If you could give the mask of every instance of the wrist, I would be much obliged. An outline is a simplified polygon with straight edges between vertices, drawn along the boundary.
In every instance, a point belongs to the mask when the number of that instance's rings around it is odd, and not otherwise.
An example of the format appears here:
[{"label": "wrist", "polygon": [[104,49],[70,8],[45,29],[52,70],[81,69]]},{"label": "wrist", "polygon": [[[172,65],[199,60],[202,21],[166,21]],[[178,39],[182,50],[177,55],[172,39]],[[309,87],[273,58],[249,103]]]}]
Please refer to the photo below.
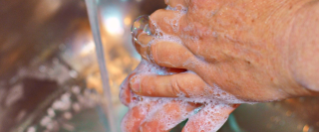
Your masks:
[{"label": "wrist", "polygon": [[293,77],[299,84],[308,89],[312,91],[319,91],[319,1],[314,0],[314,1],[308,3],[303,6],[297,13],[293,21],[293,26],[290,34],[289,43],[289,67]]}]

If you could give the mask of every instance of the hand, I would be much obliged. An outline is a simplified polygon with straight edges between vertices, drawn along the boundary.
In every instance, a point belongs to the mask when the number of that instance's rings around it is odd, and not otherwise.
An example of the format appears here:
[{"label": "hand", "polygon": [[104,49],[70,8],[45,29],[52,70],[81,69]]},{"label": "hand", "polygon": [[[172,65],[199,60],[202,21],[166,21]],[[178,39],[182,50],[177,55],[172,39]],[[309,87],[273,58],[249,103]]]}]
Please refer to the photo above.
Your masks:
[{"label": "hand", "polygon": [[[309,1],[305,0],[284,0],[280,1],[274,0],[246,0],[242,1],[232,0],[166,0],[165,2],[169,5],[171,10],[158,10],[150,16],[150,27],[153,35],[148,35],[140,32],[137,36],[136,48],[144,59],[165,67],[183,69],[188,71],[171,75],[159,75],[137,74],[131,78],[130,83],[132,90],[137,94],[146,96],[161,97],[180,97],[214,99],[218,98],[218,95],[228,93],[235,95],[238,99],[246,101],[266,101],[282,99],[289,97],[311,95],[315,93],[301,86],[294,78],[290,69],[289,54],[289,32],[293,25],[293,20],[296,13],[301,7]],[[221,89],[226,92],[216,92],[216,89]]]},{"label": "hand", "polygon": [[[181,72],[173,69],[160,68],[145,61],[142,61],[132,74],[123,83],[121,87],[121,92],[120,94],[121,102],[130,108],[129,112],[125,116],[122,122],[121,128],[123,132],[137,132],[141,131],[146,132],[167,132],[185,119],[189,118],[188,122],[183,129],[182,132],[202,132],[200,131],[210,132],[217,131],[224,123],[227,120],[228,116],[238,105],[234,105],[220,104],[217,103],[213,104],[208,104],[192,103],[180,100],[171,99],[165,98],[152,98],[148,97],[138,96],[131,92],[128,81],[132,75],[137,74],[157,74],[160,72],[163,74],[169,74]],[[198,113],[194,113],[194,110],[200,108],[202,109]]]}]

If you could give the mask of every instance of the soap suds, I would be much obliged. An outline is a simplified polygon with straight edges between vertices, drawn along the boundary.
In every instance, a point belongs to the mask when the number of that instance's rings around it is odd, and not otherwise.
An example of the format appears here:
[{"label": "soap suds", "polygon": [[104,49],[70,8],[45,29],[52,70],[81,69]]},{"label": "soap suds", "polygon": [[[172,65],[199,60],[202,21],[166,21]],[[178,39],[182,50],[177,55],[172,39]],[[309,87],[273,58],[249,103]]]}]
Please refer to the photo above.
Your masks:
[{"label": "soap suds", "polygon": [[[165,126],[161,126],[161,129],[165,129],[167,130],[172,128],[185,119],[189,118],[188,122],[199,123],[205,123],[200,125],[199,124],[198,132],[204,131],[205,132],[214,132],[218,130],[224,123],[227,119],[229,113],[223,113],[225,109],[234,109],[231,104],[251,103],[236,98],[235,96],[224,91],[216,85],[214,85],[211,91],[206,91],[214,93],[199,97],[186,97],[184,93],[179,93],[178,98],[149,97],[141,96],[131,93],[133,100],[128,106],[131,109],[138,107],[141,107],[139,113],[145,115],[145,118],[141,121],[139,121],[140,125],[146,122],[155,121],[159,122],[159,124],[165,124]],[[166,68],[158,66],[147,61],[143,60],[139,66],[135,71],[135,73],[141,74],[156,74],[167,75],[172,73],[167,72]],[[179,102],[183,107],[191,103],[203,104],[203,107],[200,107],[190,112],[181,109],[180,111],[161,111],[168,104],[175,101]],[[133,124],[129,124],[136,121],[132,118],[132,113],[128,113],[126,117],[122,120],[122,131],[129,132]],[[186,130],[190,128],[185,127],[186,132],[194,132],[194,129]],[[154,104],[149,108],[142,108],[147,106],[145,104]],[[179,121],[173,115],[180,115]],[[153,103],[156,102],[156,104]]]},{"label": "soap suds", "polygon": [[[251,103],[255,102],[249,102],[239,99],[223,90],[218,85],[210,86],[208,84],[206,89],[205,87],[202,95],[179,92],[177,98],[151,97],[141,96],[137,95],[132,92],[124,91],[126,89],[122,87],[121,94],[121,101],[131,109],[126,115],[122,121],[122,132],[137,131],[149,131],[141,129],[152,129],[153,125],[147,122],[156,122],[165,126],[155,126],[161,128],[153,128],[158,131],[169,130],[187,118],[189,119],[184,129],[185,132],[216,132],[226,121],[230,112],[235,109],[232,104]],[[170,75],[175,73],[168,72],[166,68],[153,64],[154,60],[150,60],[151,62],[144,60],[143,59],[136,70],[132,73],[141,74],[164,75]],[[178,37],[167,34],[161,30],[156,22],[150,21],[154,27],[155,33],[151,35],[154,37],[147,45],[149,47],[157,41],[166,41],[175,42],[181,44],[184,42]],[[174,7],[167,6],[166,10],[180,11],[180,15],[173,19],[163,18],[165,22],[169,24],[175,33],[179,31],[179,20],[187,11],[187,9],[181,5],[178,5]],[[197,25],[190,24],[182,29],[180,29],[186,32],[194,31],[198,36],[207,37],[216,37],[220,34],[214,31],[205,30],[205,28]],[[188,39],[195,42],[199,42],[199,37],[192,36],[181,33],[180,37]],[[199,104],[203,105],[191,111],[186,110],[190,103]],[[179,108],[166,109],[176,102],[178,102]],[[217,12],[212,12],[206,16],[209,17],[213,16]],[[147,58],[153,58],[152,53]],[[127,86],[127,80],[122,84]],[[185,62],[185,65],[194,62]],[[194,10],[198,9],[195,5]],[[197,88],[198,90],[202,90],[202,88]],[[185,71],[187,72],[194,73],[191,71]],[[130,93],[129,97],[125,96]],[[152,91],[148,91],[150,95]],[[144,124],[144,127],[139,126]],[[166,3],[170,1],[166,0]]]}]

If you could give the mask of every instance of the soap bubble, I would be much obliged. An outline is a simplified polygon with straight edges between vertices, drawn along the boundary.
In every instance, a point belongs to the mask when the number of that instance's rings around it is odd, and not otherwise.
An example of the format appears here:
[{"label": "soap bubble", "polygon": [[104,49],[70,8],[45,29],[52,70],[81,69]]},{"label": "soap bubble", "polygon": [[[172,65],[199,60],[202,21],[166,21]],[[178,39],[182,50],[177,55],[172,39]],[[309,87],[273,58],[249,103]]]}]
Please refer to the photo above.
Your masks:
[{"label": "soap bubble", "polygon": [[143,32],[149,34],[147,35],[151,35],[151,32],[149,28],[149,16],[147,15],[144,15],[137,17],[134,21],[131,28],[131,31],[134,41],[137,41],[137,37],[136,39],[138,33]]}]

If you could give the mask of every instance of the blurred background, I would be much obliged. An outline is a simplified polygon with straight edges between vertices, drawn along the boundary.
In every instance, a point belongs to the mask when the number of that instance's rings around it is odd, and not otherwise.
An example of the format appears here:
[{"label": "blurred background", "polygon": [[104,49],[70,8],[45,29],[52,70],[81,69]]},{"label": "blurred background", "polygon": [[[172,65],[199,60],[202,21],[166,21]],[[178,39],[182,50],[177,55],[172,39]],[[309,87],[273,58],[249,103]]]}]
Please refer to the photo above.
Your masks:
[{"label": "blurred background", "polygon": [[[0,132],[107,132],[110,127],[107,119],[106,100],[111,100],[115,113],[117,129],[122,118],[127,111],[126,107],[121,104],[118,97],[119,93],[119,86],[125,77],[138,65],[140,58],[131,43],[130,28],[135,18],[141,15],[148,15],[160,8],[165,8],[164,0],[97,0],[98,8],[97,12],[100,19],[101,35],[104,48],[109,80],[102,81],[109,81],[112,97],[103,96],[101,78],[95,51],[95,47],[84,0],[0,0],[0,128]],[[319,132],[319,97],[289,99],[278,102],[249,105],[241,105],[231,116],[220,132]],[[180,131],[181,125],[171,131]]]}]

